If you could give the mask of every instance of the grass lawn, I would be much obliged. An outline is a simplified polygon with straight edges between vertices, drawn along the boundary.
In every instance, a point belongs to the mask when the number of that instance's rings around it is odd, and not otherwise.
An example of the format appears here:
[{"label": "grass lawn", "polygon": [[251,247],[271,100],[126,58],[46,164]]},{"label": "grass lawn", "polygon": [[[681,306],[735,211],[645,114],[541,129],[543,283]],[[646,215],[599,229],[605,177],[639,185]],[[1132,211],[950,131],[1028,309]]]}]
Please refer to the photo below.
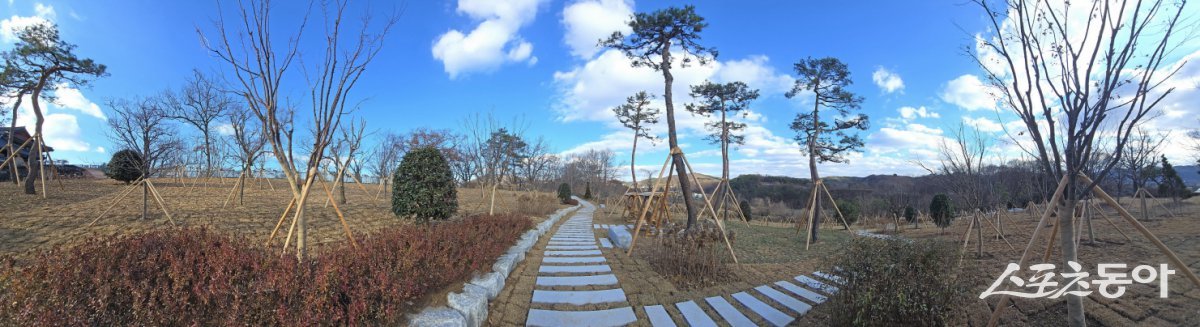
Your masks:
[{"label": "grass lawn", "polygon": [[813,244],[809,250],[805,250],[805,240],[802,234],[797,234],[794,226],[788,226],[784,224],[764,224],[754,223],[749,226],[743,223],[730,221],[725,226],[737,236],[732,245],[741,263],[784,263],[819,259],[836,252],[839,247],[849,241],[853,236],[847,231],[839,229],[822,229],[819,236],[820,242]]}]

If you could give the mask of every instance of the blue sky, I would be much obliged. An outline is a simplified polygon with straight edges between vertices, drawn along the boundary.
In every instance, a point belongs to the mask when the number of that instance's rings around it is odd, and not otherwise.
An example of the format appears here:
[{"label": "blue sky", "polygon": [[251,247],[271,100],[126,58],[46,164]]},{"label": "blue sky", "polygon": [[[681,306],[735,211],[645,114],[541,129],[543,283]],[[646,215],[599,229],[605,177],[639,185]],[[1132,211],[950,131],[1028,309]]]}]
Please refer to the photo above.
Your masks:
[{"label": "blue sky", "polygon": [[[708,79],[723,82],[741,80],[760,90],[762,97],[752,104],[746,143],[733,153],[733,174],[753,173],[806,176],[807,159],[791,139],[795,133],[786,128],[796,113],[812,104],[803,98],[787,99],[782,94],[791,86],[791,64],[804,57],[834,56],[849,65],[855,84],[850,89],[865,98],[862,109],[872,120],[871,129],[862,133],[868,144],[862,153],[850,156],[851,163],[822,165],[824,175],[922,174],[913,161],[932,163],[940,141],[962,122],[1003,139],[1001,128],[1015,120],[1007,111],[998,110],[978,80],[980,70],[965,53],[977,33],[988,33],[981,10],[965,1],[872,1],[866,2],[694,1],[697,11],[710,24],[701,42],[721,51],[714,65],[678,70],[675,103],[684,149],[700,172],[718,174],[720,163],[718,148],[702,141],[704,119],[683,111],[687,85]],[[639,89],[662,94],[661,74],[632,69],[621,55],[594,47],[594,41],[620,27],[629,13],[685,4],[678,1],[567,0],[514,0],[410,1],[403,4],[377,0],[352,4],[351,18],[370,13],[403,12],[380,54],[351,96],[364,101],[358,115],[368,120],[368,129],[401,132],[417,127],[458,129],[462,120],[474,112],[488,113],[505,122],[519,116],[528,125],[527,136],[545,136],[555,152],[569,154],[596,147],[616,150],[620,165],[628,164],[630,138],[608,110]],[[212,1],[11,1],[0,5],[0,27],[8,28],[39,19],[58,22],[63,38],[79,46],[76,53],[108,65],[111,76],[96,80],[89,88],[58,90],[59,103],[48,108],[47,142],[58,149],[57,158],[86,163],[105,162],[115,146],[104,135],[107,99],[151,95],[169,87],[179,87],[194,68],[219,74],[225,68],[202,48],[197,28],[210,37],[219,9]],[[1185,104],[1197,98],[1195,86],[1200,69],[1185,69],[1177,96],[1167,103],[1165,117],[1150,123],[1151,128],[1179,136],[1196,125],[1196,110]],[[298,1],[278,1],[275,22],[279,35],[292,30],[306,7]],[[638,169],[657,169],[667,151],[662,141],[656,147],[639,148]],[[306,91],[298,69],[285,86],[292,97],[303,99]],[[996,142],[999,159],[1015,159],[1015,152],[1007,142]],[[1171,157],[1186,161],[1191,155],[1181,145],[1167,151]],[[319,30],[313,24],[302,42],[313,47]],[[0,34],[0,49],[11,48],[12,37]],[[1178,58],[1191,57],[1196,47],[1181,47]],[[658,126],[652,131],[665,136],[665,127]]]}]

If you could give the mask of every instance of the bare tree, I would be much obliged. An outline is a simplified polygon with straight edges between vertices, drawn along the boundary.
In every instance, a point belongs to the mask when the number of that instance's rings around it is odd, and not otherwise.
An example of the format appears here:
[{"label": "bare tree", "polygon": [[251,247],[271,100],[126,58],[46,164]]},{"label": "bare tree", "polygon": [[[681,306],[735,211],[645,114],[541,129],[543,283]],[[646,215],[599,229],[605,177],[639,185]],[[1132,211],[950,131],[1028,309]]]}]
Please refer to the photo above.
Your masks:
[{"label": "bare tree", "polygon": [[[1065,177],[1067,182],[1063,200],[1053,205],[1063,210],[1074,210],[1079,199],[1102,181],[1109,170],[1119,162],[1134,129],[1153,113],[1161,100],[1174,90],[1162,83],[1181,67],[1166,67],[1169,53],[1180,40],[1176,34],[1186,4],[1160,0],[1142,1],[1113,0],[1080,3],[1037,0],[1011,0],[1000,3],[984,0],[975,0],[989,19],[992,36],[979,36],[977,46],[969,50],[984,71],[1003,104],[1017,114],[1024,123],[1041,168],[1048,176]],[[1058,214],[1059,232],[1063,266],[1078,260],[1071,214]],[[1079,176],[1088,166],[1093,152],[1107,151],[1116,155],[1088,185],[1079,185]],[[1066,298],[1068,323],[1073,326],[1086,326],[1082,296],[1069,292]],[[1099,149],[1095,143],[1099,134],[1114,142],[1111,150]],[[1006,296],[996,307],[1007,307]],[[1000,315],[994,313],[990,324],[994,324]],[[1073,283],[1068,290],[1077,291],[1080,287]]]},{"label": "bare tree", "polygon": [[958,196],[960,201],[970,210],[979,209],[983,210],[994,205],[990,188],[992,184],[984,180],[984,172],[988,151],[993,145],[988,136],[973,128],[969,129],[962,122],[952,134],[953,139],[943,139],[939,147],[940,173],[947,177],[948,187]]},{"label": "bare tree", "polygon": [[367,170],[378,178],[378,184],[382,187],[386,187],[394,170],[399,164],[400,159],[403,152],[400,145],[400,136],[390,132],[383,135],[382,138],[371,151],[367,158],[368,164]]},{"label": "bare tree", "polygon": [[169,91],[165,93],[166,114],[172,119],[181,121],[193,127],[201,134],[201,152],[204,157],[203,175],[207,177],[213,176],[218,157],[214,137],[214,123],[230,113],[234,101],[222,91],[215,82],[198,70],[193,70],[193,74],[179,91]]},{"label": "bare tree", "polygon": [[335,136],[349,101],[349,94],[380,51],[387,33],[397,20],[395,16],[388,19],[372,34],[371,14],[363,15],[361,30],[346,37],[342,36],[347,1],[321,2],[324,15],[324,52],[309,77],[311,115],[310,122],[311,136],[308,157],[301,172],[291,146],[293,139],[293,127],[291,123],[294,112],[281,104],[280,97],[283,80],[300,52],[300,38],[308,21],[308,12],[294,33],[285,37],[286,42],[281,46],[273,41],[272,34],[279,29],[271,25],[271,0],[250,0],[238,3],[239,21],[227,25],[222,13],[216,21],[217,42],[209,42],[200,31],[204,46],[229,67],[229,71],[239,89],[235,92],[243,98],[262,124],[263,131],[288,182],[296,209],[293,217],[296,235],[296,255],[299,260],[304,261],[307,255],[307,226],[304,211],[313,181],[319,172],[327,148]]},{"label": "bare tree", "polygon": [[[1141,128],[1136,128],[1125,149],[1118,167],[1123,173],[1118,175],[1118,179],[1128,179],[1135,195],[1145,188],[1147,183],[1160,175],[1158,164],[1159,148],[1167,138],[1156,135]],[[1144,196],[1140,204],[1143,221],[1148,219],[1148,208]],[[1118,187],[1117,195],[1123,194]],[[1123,184],[1118,181],[1118,186]]]},{"label": "bare tree", "polygon": [[[141,176],[148,178],[155,174],[160,165],[161,161],[171,157],[182,148],[180,141],[174,136],[175,130],[168,122],[170,118],[164,109],[163,100],[157,97],[122,99],[109,100],[107,105],[114,114],[107,122],[109,127],[109,138],[121,148],[136,150],[142,157]],[[143,193],[143,202],[142,219],[146,219],[148,212],[149,184],[142,183]]]},{"label": "bare tree", "polygon": [[341,129],[341,138],[330,149],[330,157],[335,163],[335,173],[334,188],[338,198],[339,203],[343,204],[347,203],[345,192],[345,179],[347,174],[351,169],[351,164],[357,160],[357,156],[362,145],[362,141],[365,135],[366,120],[364,119],[355,124],[352,120],[347,126]]},{"label": "bare tree", "polygon": [[238,202],[242,205],[244,198],[245,180],[251,177],[253,165],[263,153],[263,149],[267,141],[264,136],[260,126],[253,118],[249,111],[241,110],[233,110],[226,116],[232,129],[232,140],[237,150],[234,155],[238,162],[241,169],[241,173],[239,179]]}]

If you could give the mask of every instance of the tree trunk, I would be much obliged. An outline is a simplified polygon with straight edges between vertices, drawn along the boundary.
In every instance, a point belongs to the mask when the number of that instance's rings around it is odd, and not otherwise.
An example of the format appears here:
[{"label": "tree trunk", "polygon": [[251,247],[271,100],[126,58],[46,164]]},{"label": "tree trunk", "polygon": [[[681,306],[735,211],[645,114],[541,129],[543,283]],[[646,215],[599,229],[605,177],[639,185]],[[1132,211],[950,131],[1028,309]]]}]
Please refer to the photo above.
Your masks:
[{"label": "tree trunk", "polygon": [[[729,161],[728,154],[729,132],[727,122],[726,111],[722,110],[721,113],[721,129],[722,133],[721,140],[722,164],[722,176],[721,183],[718,183],[717,190],[721,190],[723,184],[725,187],[724,192],[731,192],[728,185],[729,177]],[[723,205],[722,219],[727,219],[729,207]],[[727,199],[724,195],[728,195],[722,192],[721,202],[725,203]],[[717,193],[714,189],[714,199]],[[741,205],[736,203],[733,205]]]},{"label": "tree trunk", "polygon": [[683,158],[683,152],[674,152],[678,147],[678,143],[676,133],[676,125],[674,115],[672,93],[673,76],[670,71],[670,39],[663,46],[661,68],[664,78],[664,96],[668,129],[668,141],[671,152],[673,164],[675,167],[681,194],[682,195],[687,214],[687,218],[686,229],[690,230],[696,223],[696,215],[690,190],[690,185],[689,176]]},{"label": "tree trunk", "polygon": [[[1077,250],[1075,240],[1075,229],[1072,221],[1075,216],[1074,210],[1078,210],[1078,197],[1076,188],[1077,178],[1072,175],[1069,179],[1064,198],[1065,203],[1061,203],[1060,208],[1071,208],[1072,213],[1064,215],[1059,215],[1059,235],[1060,245],[1063,257],[1059,266],[1064,272],[1072,270],[1067,262],[1078,262]],[[1086,324],[1082,296],[1066,294],[1068,324],[1071,326],[1085,326]],[[1077,284],[1066,286],[1072,291],[1076,291],[1080,289]],[[1068,167],[1067,172],[1074,171]]]},{"label": "tree trunk", "polygon": [[982,222],[980,218],[978,213],[974,215],[975,224],[978,242],[977,243],[977,258],[982,258],[982,247],[983,243],[982,230],[983,230],[982,226]]},{"label": "tree trunk", "polygon": [[9,164],[10,172],[10,180],[15,185],[19,185],[19,172],[16,161],[20,156],[14,154],[18,152],[14,147],[15,130],[18,116],[18,111],[23,99],[24,92],[17,92],[16,99],[12,111],[12,119],[8,136],[6,134],[8,154],[15,157],[13,159]]},{"label": "tree trunk", "polygon": [[634,132],[635,133],[633,143],[631,154],[630,166],[632,183],[635,193],[640,193],[640,190],[636,176],[636,170],[635,166],[637,145],[638,141],[638,135],[639,129],[635,129]]},{"label": "tree trunk", "polygon": [[1150,221],[1149,214],[1149,209],[1147,203],[1147,198],[1148,192],[1143,189],[1139,188],[1137,195],[1140,199],[1140,203],[1142,219],[1144,221]]},{"label": "tree trunk", "polygon": [[[149,178],[150,160],[149,156],[150,148],[148,131],[143,131],[143,139],[142,160],[140,169],[142,178],[148,180]],[[143,198],[142,219],[144,220],[148,218],[148,206],[149,184],[144,181],[142,184],[143,186]]]},{"label": "tree trunk", "polygon": [[[815,102],[812,114],[813,124],[813,131],[808,141],[809,155],[810,177],[815,186],[820,179],[817,167],[818,150],[816,144],[820,134],[819,113],[819,102]],[[821,199],[818,195],[815,200],[811,209],[813,212],[812,216],[814,221],[811,223],[810,238],[813,243],[818,242],[818,232],[821,221]],[[814,193],[818,190],[814,187]]]},{"label": "tree trunk", "polygon": [[[31,99],[35,116],[35,132],[32,136],[36,144],[31,145],[30,150],[30,154],[26,160],[27,172],[25,183],[25,193],[31,195],[36,195],[35,184],[36,179],[41,173],[40,166],[43,149],[40,138],[42,134],[42,127],[44,123],[44,117],[40,106],[39,99],[42,90],[51,74],[57,71],[49,70],[42,74],[31,95]],[[36,148],[32,146],[36,145]]]}]

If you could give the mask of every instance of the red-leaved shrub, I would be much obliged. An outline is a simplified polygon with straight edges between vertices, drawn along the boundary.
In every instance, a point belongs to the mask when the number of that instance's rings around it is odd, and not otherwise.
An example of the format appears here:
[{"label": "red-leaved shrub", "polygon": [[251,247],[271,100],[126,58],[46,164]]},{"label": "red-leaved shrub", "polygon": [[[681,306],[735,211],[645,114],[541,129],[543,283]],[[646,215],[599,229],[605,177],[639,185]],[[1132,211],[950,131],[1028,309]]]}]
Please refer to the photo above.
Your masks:
[{"label": "red-leaved shrub", "polygon": [[61,247],[41,252],[18,266],[9,258],[0,269],[0,325],[23,326],[99,325],[396,325],[421,298],[489,269],[495,259],[533,224],[527,219],[513,216],[480,216],[422,226],[408,226],[384,230],[361,239],[357,250],[347,245],[328,249],[301,265],[291,255],[281,256],[240,238],[226,236],[203,229],[162,230],[127,236],[91,239],[71,247]]}]

